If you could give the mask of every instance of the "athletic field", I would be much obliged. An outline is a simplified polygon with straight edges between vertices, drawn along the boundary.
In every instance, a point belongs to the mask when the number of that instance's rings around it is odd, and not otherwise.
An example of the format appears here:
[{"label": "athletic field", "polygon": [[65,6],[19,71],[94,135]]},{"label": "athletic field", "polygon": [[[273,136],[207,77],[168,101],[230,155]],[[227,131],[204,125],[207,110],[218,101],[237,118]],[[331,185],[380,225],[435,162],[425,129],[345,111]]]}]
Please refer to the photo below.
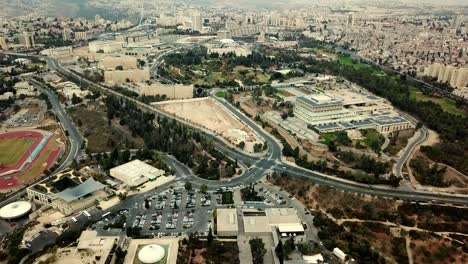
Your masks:
[{"label": "athletic field", "polygon": [[9,165],[16,164],[26,152],[30,149],[34,142],[34,138],[27,137],[29,138],[18,138],[0,139],[0,166],[5,166]]}]

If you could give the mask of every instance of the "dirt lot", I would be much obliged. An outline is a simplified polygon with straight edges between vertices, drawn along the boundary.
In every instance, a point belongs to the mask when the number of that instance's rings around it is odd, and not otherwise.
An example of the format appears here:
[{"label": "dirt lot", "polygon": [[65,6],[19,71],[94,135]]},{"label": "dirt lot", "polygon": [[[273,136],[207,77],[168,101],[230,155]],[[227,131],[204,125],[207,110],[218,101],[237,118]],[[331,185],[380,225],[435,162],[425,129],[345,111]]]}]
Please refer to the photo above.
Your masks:
[{"label": "dirt lot", "polygon": [[222,136],[231,143],[236,145],[243,141],[245,144],[245,150],[253,153],[253,147],[255,143],[263,143],[253,131],[229,113],[219,104],[210,98],[201,98],[203,99],[182,100],[155,104],[155,106],[167,112],[175,115],[196,125],[207,129],[217,134]]},{"label": "dirt lot", "polygon": [[[413,263],[467,263],[468,255],[468,241],[466,237],[466,224],[468,220],[465,208],[439,205],[402,203],[389,199],[376,198],[348,193],[324,187],[317,187],[312,182],[299,178],[287,176],[270,177],[270,182],[278,186],[291,194],[309,208],[316,217],[323,218],[324,216],[337,224],[346,226],[352,234],[369,242],[390,263],[408,263],[408,259],[412,258]],[[457,232],[464,234],[454,235],[449,232]],[[405,239],[409,242],[405,250],[405,240],[401,239]],[[338,245],[344,241],[337,241]],[[328,233],[321,232],[323,236]]]},{"label": "dirt lot", "polygon": [[435,239],[430,239],[426,240],[412,240],[411,245],[412,250],[412,254],[414,258],[414,263],[452,263],[456,264],[467,263],[468,259],[468,254],[459,252],[452,247],[449,243]]},{"label": "dirt lot", "polygon": [[177,264],[186,264],[190,263],[193,264],[212,263],[235,264],[239,264],[239,249],[236,241],[222,241],[214,240],[211,246],[207,244],[207,241],[203,240],[196,240],[198,241],[190,242],[187,246],[182,240],[179,244],[179,250],[177,260]]},{"label": "dirt lot", "polygon": [[[447,188],[440,188],[441,191],[452,191],[463,194],[464,193],[468,193],[468,177],[450,167],[446,167],[446,171],[443,176],[445,182],[447,182],[448,186]],[[418,150],[414,154],[413,158],[422,157],[426,161],[429,166],[433,166],[435,163],[426,156],[425,154]],[[439,164],[439,167],[447,166],[443,164]],[[411,171],[416,178],[418,180],[413,170]]]}]

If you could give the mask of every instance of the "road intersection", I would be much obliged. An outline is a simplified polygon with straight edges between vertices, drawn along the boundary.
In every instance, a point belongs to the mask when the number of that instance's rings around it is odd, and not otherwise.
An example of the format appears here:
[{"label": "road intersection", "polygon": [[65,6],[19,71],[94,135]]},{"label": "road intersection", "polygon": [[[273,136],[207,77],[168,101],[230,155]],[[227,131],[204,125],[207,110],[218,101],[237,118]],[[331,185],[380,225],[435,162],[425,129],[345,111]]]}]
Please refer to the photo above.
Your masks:
[{"label": "road intersection", "polygon": [[[216,189],[222,187],[234,187],[242,184],[246,185],[258,181],[266,175],[274,171],[280,174],[295,176],[309,179],[317,184],[355,193],[367,194],[369,195],[402,200],[426,202],[447,203],[461,205],[468,205],[468,196],[442,193],[434,193],[418,191],[410,191],[382,186],[377,186],[362,184],[298,167],[298,166],[282,160],[281,144],[274,138],[266,132],[253,121],[247,117],[236,108],[223,99],[215,98],[222,104],[232,113],[254,131],[267,142],[268,148],[264,156],[251,155],[239,150],[232,146],[226,144],[226,142],[211,134],[205,132],[206,136],[212,139],[217,148],[221,150],[227,157],[252,165],[249,169],[240,176],[227,181],[216,181],[199,178],[181,163],[172,163],[177,167],[176,171],[183,172],[184,179],[191,181],[194,186],[207,185],[209,189]],[[135,102],[142,110],[182,122],[191,127],[197,129],[186,122],[130,97],[126,96],[106,87],[88,80],[65,68],[56,60],[49,57],[45,57],[50,69],[55,71],[71,79],[78,80],[85,84],[96,88],[105,93],[110,94]],[[406,155],[410,155],[411,151],[418,145],[419,139],[413,142],[414,146],[408,148]]]}]

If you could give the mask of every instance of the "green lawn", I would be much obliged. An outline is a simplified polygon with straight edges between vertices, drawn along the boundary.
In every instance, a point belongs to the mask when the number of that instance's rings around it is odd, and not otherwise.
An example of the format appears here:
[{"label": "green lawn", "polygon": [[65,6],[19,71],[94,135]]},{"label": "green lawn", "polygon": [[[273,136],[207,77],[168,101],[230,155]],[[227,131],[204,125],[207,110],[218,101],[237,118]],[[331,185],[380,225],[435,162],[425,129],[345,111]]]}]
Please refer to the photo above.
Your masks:
[{"label": "green lawn", "polygon": [[0,140],[0,165],[8,165],[15,164],[24,154],[31,146],[35,139],[29,138],[18,139],[10,139]]},{"label": "green lawn", "polygon": [[362,69],[367,68],[374,73],[373,74],[373,75],[382,76],[386,76],[386,74],[384,72],[377,68],[361,62],[358,61],[360,60],[355,60],[349,56],[339,56],[338,59],[339,62],[344,65],[352,66],[357,69]]},{"label": "green lawn", "polygon": [[372,129],[367,129],[365,130],[361,130],[361,132],[364,137],[362,141],[364,144],[373,150],[377,153],[380,152],[381,147],[385,141],[383,135]]},{"label": "green lawn", "polygon": [[457,107],[454,101],[450,99],[443,97],[442,98],[434,97],[427,95],[423,94],[421,91],[416,88],[410,90],[410,97],[418,101],[431,101],[441,106],[443,110],[449,113],[456,115],[460,115],[466,118],[467,114],[464,110],[463,110]]},{"label": "green lawn", "polygon": [[233,198],[233,193],[231,192],[222,192],[222,204],[232,204],[234,203]]},{"label": "green lawn", "polygon": [[325,133],[320,135],[320,137],[323,139],[320,142],[326,145],[329,145],[331,142],[336,140],[336,134],[332,133]]},{"label": "green lawn", "polygon": [[333,132],[321,134],[320,136],[322,140],[320,142],[328,146],[332,143],[330,142],[334,142],[339,145],[348,145],[352,143],[352,142],[348,137],[346,132],[344,131],[336,131],[338,132]]},{"label": "green lawn", "polygon": [[224,98],[226,97],[226,92],[224,91],[219,91],[215,93],[216,98],[217,97]]},{"label": "green lawn", "polygon": [[48,142],[48,143],[44,148],[41,153],[41,154],[30,169],[26,171],[22,174],[18,176],[18,180],[22,181],[23,182],[29,182],[31,181],[42,174],[46,168],[45,164],[46,164],[47,160],[51,154],[56,148],[57,146],[53,139],[52,140]]},{"label": "green lawn", "polygon": [[268,75],[264,74],[259,71],[255,72],[252,68],[241,66],[236,66],[233,70],[233,74],[235,79],[238,79],[244,82],[246,81],[244,80],[251,80],[255,83],[260,84],[264,84],[268,83],[270,78]]},{"label": "green lawn", "polygon": [[340,63],[345,65],[352,66],[356,68],[360,68],[369,67],[368,65],[362,63],[357,61],[358,60],[354,60],[349,56],[339,56],[338,60],[339,60]]}]

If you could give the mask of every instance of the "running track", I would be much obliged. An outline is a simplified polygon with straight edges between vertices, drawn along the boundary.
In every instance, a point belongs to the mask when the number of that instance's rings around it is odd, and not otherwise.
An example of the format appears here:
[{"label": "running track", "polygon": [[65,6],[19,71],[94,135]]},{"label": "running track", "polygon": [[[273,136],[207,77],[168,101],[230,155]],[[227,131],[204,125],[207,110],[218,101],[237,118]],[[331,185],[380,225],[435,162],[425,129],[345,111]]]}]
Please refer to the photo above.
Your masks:
[{"label": "running track", "polygon": [[[16,164],[10,165],[0,169],[0,173],[3,173],[7,171],[20,169],[29,156],[32,150],[34,150],[40,143],[44,136],[40,133],[36,131],[17,131],[15,132],[11,132],[0,134],[0,139],[22,138],[25,137],[35,138],[35,140],[31,146]],[[0,177],[0,190],[14,188],[25,183],[18,180],[17,176],[21,175],[22,171],[17,173],[6,176]],[[52,151],[46,161],[46,168],[50,168],[57,158],[61,151],[61,147],[57,147],[56,149]],[[31,169],[35,164],[37,160],[42,154],[45,148],[48,147],[50,141],[52,137],[50,137],[33,160],[23,171],[27,171]],[[38,175],[35,175],[33,178],[39,177],[42,172]]]}]

